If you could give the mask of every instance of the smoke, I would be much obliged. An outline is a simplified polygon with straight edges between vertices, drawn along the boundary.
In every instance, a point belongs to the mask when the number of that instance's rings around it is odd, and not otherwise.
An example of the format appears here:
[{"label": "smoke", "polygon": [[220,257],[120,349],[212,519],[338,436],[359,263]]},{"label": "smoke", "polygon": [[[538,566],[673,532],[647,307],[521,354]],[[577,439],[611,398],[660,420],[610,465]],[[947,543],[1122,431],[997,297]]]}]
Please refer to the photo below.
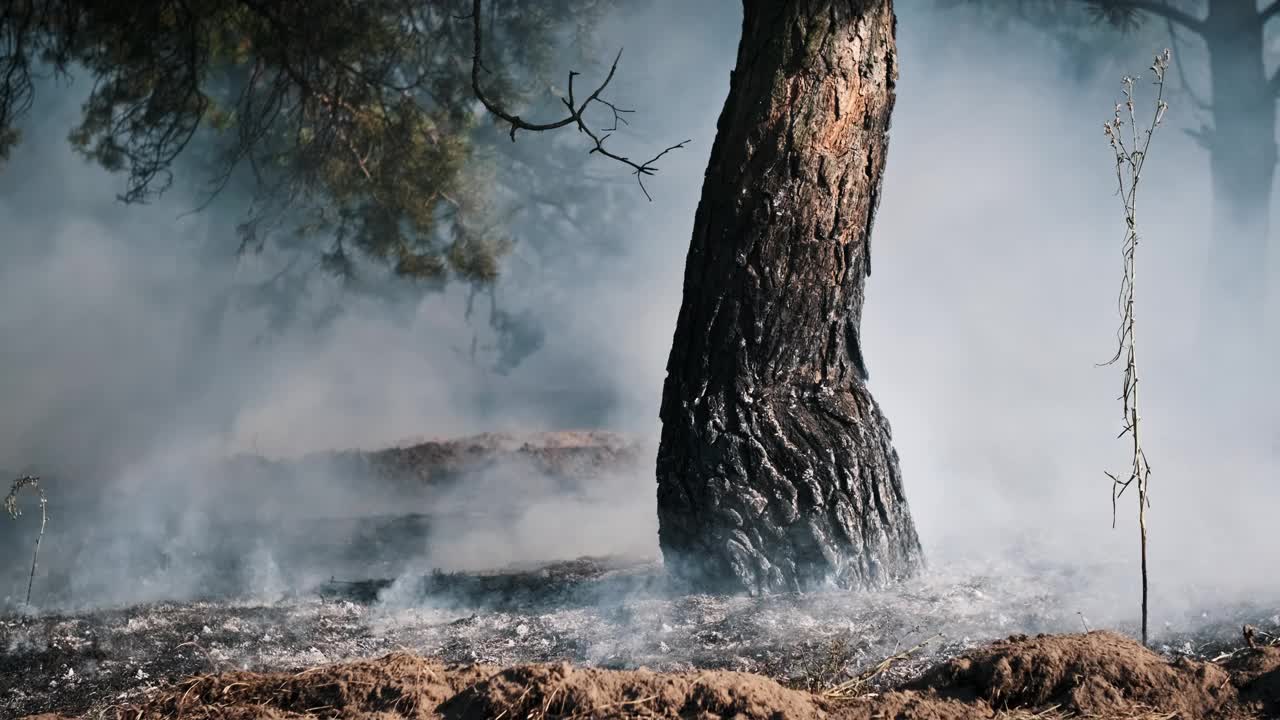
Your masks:
[{"label": "smoke", "polygon": [[[946,14],[904,13],[899,27],[902,73],[865,320],[873,387],[894,424],[912,508],[936,565],[1004,546],[1070,564],[1116,559],[1133,579],[1137,562],[1136,497],[1121,497],[1117,529],[1111,530],[1110,480],[1102,473],[1128,467],[1119,406],[1121,367],[1096,368],[1113,353],[1124,226],[1111,155],[1100,128],[1119,96],[1119,77],[1144,71],[1160,47],[1134,47],[1084,77],[1072,76],[1073,57],[1053,50],[1034,30],[1007,33],[996,43],[980,30],[945,25]],[[1275,386],[1260,359],[1274,355],[1275,338],[1250,338],[1249,352],[1227,355],[1196,345],[1202,272],[1208,253],[1210,198],[1207,156],[1182,132],[1199,122],[1189,98],[1174,94],[1166,126],[1159,130],[1142,181],[1139,202],[1138,315],[1144,445],[1153,466],[1151,528],[1154,591],[1162,604],[1202,586],[1222,601],[1275,583],[1258,572],[1278,557],[1261,509],[1278,501]],[[1155,104],[1148,82],[1140,81],[1142,112]]]},{"label": "smoke", "polygon": [[[577,254],[571,267],[528,266],[518,250],[497,293],[503,305],[534,309],[544,325],[545,345],[505,376],[476,365],[468,353],[481,322],[465,318],[466,291],[456,287],[398,308],[352,296],[339,318],[319,329],[302,324],[271,333],[263,316],[225,301],[229,286],[273,269],[270,256],[255,267],[233,262],[232,218],[210,213],[182,216],[197,199],[179,188],[149,207],[125,207],[112,201],[120,181],[76,158],[64,142],[86,87],[44,88],[24,130],[27,139],[0,176],[0,467],[50,475],[51,533],[42,552],[76,605],[204,595],[218,588],[278,595],[344,570],[376,576],[420,568],[486,567],[609,552],[652,554],[656,549],[651,464],[571,490],[520,465],[487,474],[461,495],[375,494],[365,479],[316,465],[306,474],[230,474],[215,461],[241,452],[286,458],[329,449],[386,447],[412,436],[455,437],[483,431],[605,428],[638,434],[653,448],[664,368],[680,300],[682,269],[702,177],[736,51],[741,10],[730,0],[625,6],[605,24],[599,47],[626,47],[612,95],[637,112],[611,142],[636,157],[689,137],[691,145],[664,158],[648,203],[636,188],[630,223],[612,228],[620,254]],[[934,569],[1007,561],[1111,566],[1126,579],[1137,559],[1132,497],[1123,497],[1114,531],[1107,471],[1123,467],[1117,368],[1097,368],[1113,351],[1122,228],[1103,125],[1117,96],[1119,74],[1144,69],[1158,46],[1083,71],[1031,29],[996,31],[922,3],[900,3],[901,78],[863,326],[872,387],[892,422],[913,511]],[[1188,101],[1175,98],[1142,182],[1139,314],[1147,452],[1153,464],[1151,530],[1155,592],[1210,588],[1222,602],[1266,587],[1260,571],[1277,560],[1265,510],[1277,503],[1275,383],[1248,361],[1201,372],[1195,336],[1209,216],[1208,161],[1182,130],[1192,124]],[[344,550],[357,532],[343,522],[455,506],[454,518],[402,536],[403,548]],[[0,528],[7,555],[1,580],[23,577],[31,516]],[[333,538],[314,537],[316,517],[330,521]],[[623,170],[601,160],[597,172],[626,179]],[[1125,600],[1132,588],[1107,586]]]},{"label": "smoke", "polygon": [[657,528],[656,514],[636,512],[653,498],[642,467],[611,468],[582,482],[551,476],[524,463],[504,462],[441,493],[433,502],[432,512],[440,517],[427,536],[425,557],[419,560],[423,570],[456,571],[576,559],[586,552],[596,556],[645,557],[653,552]]}]

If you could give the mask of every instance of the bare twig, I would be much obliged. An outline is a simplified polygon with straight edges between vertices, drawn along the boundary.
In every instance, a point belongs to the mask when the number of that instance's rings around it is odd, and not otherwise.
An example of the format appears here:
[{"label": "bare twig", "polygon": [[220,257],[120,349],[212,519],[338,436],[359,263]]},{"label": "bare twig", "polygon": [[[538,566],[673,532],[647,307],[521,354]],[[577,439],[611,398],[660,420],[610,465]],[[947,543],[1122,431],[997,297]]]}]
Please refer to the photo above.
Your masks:
[{"label": "bare twig", "polygon": [[[573,71],[569,72],[567,97],[560,99],[567,110],[567,116],[551,122],[533,123],[509,112],[482,91],[479,72],[484,68],[482,57],[481,0],[473,0],[472,14],[473,48],[471,75],[473,93],[489,112],[510,125],[509,136],[514,143],[517,130],[540,132],[575,126],[592,141],[593,145],[589,153],[602,155],[630,167],[647,199],[652,200],[643,183],[643,177],[658,173],[655,163],[671,151],[682,148],[692,140],[686,140],[668,147],[649,159],[640,163],[605,149],[605,143],[617,129],[619,122],[627,124],[623,114],[632,112],[599,97],[613,79],[622,53],[620,48],[603,82],[580,103],[575,99],[574,80],[580,73]],[[598,132],[586,124],[585,113],[594,102],[603,105],[613,113],[613,125]]]},{"label": "bare twig", "polygon": [[887,671],[894,665],[909,658],[934,640],[944,637],[941,633],[928,638],[912,647],[885,658],[856,676],[829,689],[822,693],[823,697],[834,700],[849,700],[860,696],[865,692],[868,681]]},{"label": "bare twig", "polygon": [[1163,99],[1165,72],[1172,58],[1168,49],[1156,57],[1150,68],[1154,75],[1156,94],[1154,115],[1144,130],[1139,127],[1134,95],[1135,78],[1126,76],[1122,81],[1124,100],[1115,106],[1113,118],[1103,125],[1115,155],[1118,193],[1122,200],[1125,214],[1125,235],[1122,247],[1123,271],[1119,301],[1120,324],[1117,334],[1117,351],[1104,365],[1116,364],[1123,356],[1125,363],[1121,396],[1124,424],[1120,436],[1129,435],[1131,439],[1131,461],[1127,477],[1122,480],[1115,474],[1106,473],[1112,481],[1113,523],[1115,527],[1118,498],[1133,484],[1137,488],[1140,538],[1142,598],[1141,636],[1144,646],[1148,639],[1148,583],[1146,511],[1149,507],[1148,488],[1150,469],[1141,441],[1138,396],[1139,381],[1136,348],[1136,316],[1135,311],[1136,251],[1139,240],[1136,217],[1137,190],[1154,131],[1160,124],[1168,106]]},{"label": "bare twig", "polygon": [[183,643],[174,647],[175,651],[189,647],[198,650],[205,658],[209,664],[212,672],[221,672],[224,666],[232,670],[236,669],[234,664],[224,659],[215,658],[210,651],[194,639]]},{"label": "bare twig", "polygon": [[5,511],[15,520],[22,515],[17,503],[17,495],[20,490],[26,487],[30,487],[38,493],[41,512],[41,525],[34,549],[25,603],[29,608],[34,578],[37,568],[40,545],[47,523],[47,498],[40,484],[40,478],[33,476],[23,476],[14,480],[10,490],[3,502]]}]

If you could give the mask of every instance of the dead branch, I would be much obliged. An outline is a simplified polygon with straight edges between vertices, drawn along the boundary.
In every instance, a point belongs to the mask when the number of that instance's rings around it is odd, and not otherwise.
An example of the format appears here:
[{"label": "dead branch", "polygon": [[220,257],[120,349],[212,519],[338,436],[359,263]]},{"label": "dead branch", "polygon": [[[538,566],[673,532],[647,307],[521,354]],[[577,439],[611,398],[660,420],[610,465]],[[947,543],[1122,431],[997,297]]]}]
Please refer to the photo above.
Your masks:
[{"label": "dead branch", "polygon": [[1156,89],[1155,112],[1149,124],[1140,130],[1136,109],[1134,87],[1136,78],[1126,76],[1122,81],[1123,101],[1115,106],[1113,117],[1103,125],[1115,155],[1118,193],[1122,200],[1125,216],[1125,234],[1122,246],[1123,270],[1119,300],[1120,325],[1117,334],[1117,349],[1115,355],[1103,365],[1113,365],[1124,356],[1125,364],[1122,387],[1123,429],[1119,436],[1129,435],[1131,439],[1131,460],[1127,477],[1123,480],[1111,472],[1106,473],[1112,482],[1113,524],[1115,528],[1118,498],[1133,484],[1137,488],[1140,540],[1142,597],[1141,616],[1141,635],[1144,646],[1148,639],[1148,580],[1146,511],[1149,507],[1148,490],[1150,467],[1141,442],[1138,394],[1139,381],[1136,344],[1136,252],[1139,241],[1136,216],[1136,200],[1141,174],[1155,129],[1160,125],[1167,108],[1163,96],[1165,72],[1172,56],[1167,48],[1151,64]]},{"label": "dead branch", "polygon": [[220,672],[225,668],[232,670],[236,669],[235,665],[227,660],[214,657],[211,652],[196,640],[192,640],[179,644],[173,648],[175,651],[190,647],[198,650],[209,664],[210,671],[215,673]]},{"label": "dead branch", "polygon": [[831,688],[822,693],[823,697],[834,700],[849,700],[863,695],[867,685],[871,680],[887,671],[894,665],[909,658],[934,640],[942,638],[942,634],[938,633],[912,647],[885,658],[853,678]]},{"label": "dead branch", "polygon": [[38,562],[38,555],[42,538],[47,524],[47,498],[40,484],[40,478],[33,476],[23,476],[14,480],[10,490],[3,502],[5,511],[15,520],[21,516],[21,511],[17,503],[17,495],[20,490],[26,487],[30,487],[38,493],[41,512],[41,523],[34,549],[25,603],[29,608],[34,578]]},{"label": "dead branch", "polygon": [[[488,111],[508,124],[510,138],[514,143],[517,130],[540,132],[575,126],[592,141],[593,146],[588,152],[612,159],[630,167],[647,199],[653,200],[643,183],[643,177],[658,173],[655,163],[671,151],[682,148],[692,140],[687,139],[663,150],[648,160],[637,162],[625,156],[616,154],[606,149],[605,143],[617,129],[619,121],[626,125],[624,114],[632,112],[601,98],[601,94],[613,79],[622,53],[620,48],[603,82],[580,103],[575,99],[574,80],[580,73],[573,71],[569,72],[567,96],[560,99],[567,109],[568,115],[552,122],[533,123],[509,112],[484,92],[480,82],[480,70],[484,68],[482,57],[481,0],[473,0],[471,19],[473,32],[473,52],[471,74],[473,92]],[[589,127],[584,114],[594,102],[612,111],[613,125],[598,132]]]}]

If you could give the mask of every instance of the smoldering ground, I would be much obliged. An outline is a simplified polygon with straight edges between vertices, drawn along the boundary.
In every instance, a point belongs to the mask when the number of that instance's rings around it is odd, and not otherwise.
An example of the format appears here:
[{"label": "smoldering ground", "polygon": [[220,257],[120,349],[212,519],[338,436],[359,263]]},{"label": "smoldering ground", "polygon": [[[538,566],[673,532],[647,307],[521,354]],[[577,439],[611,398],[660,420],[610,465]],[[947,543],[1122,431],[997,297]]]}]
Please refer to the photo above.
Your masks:
[{"label": "smoldering ground", "polygon": [[[198,215],[174,221],[193,201],[177,190],[152,207],[124,208],[111,202],[115,180],[81,163],[64,146],[76,101],[46,92],[26,128],[27,140],[0,178],[0,219],[7,257],[0,269],[2,352],[0,466],[48,474],[52,516],[35,597],[52,610],[220,595],[277,598],[342,571],[337,561],[298,562],[319,539],[293,520],[330,518],[335,546],[346,542],[339,520],[417,509],[428,500],[414,488],[393,491],[365,477],[323,471],[276,485],[242,482],[204,469],[234,452],[292,457],[308,451],[389,445],[408,435],[457,436],[489,430],[594,427],[628,431],[649,444],[635,465],[611,480],[566,495],[560,482],[507,470],[481,478],[485,492],[461,492],[447,501],[484,509],[516,483],[542,494],[520,497],[519,518],[422,531],[345,567],[381,576],[436,569],[476,569],[610,551],[654,555],[651,443],[694,207],[735,50],[739,17],[734,3],[660,3],[626,8],[608,22],[600,45],[627,47],[615,92],[640,111],[617,140],[642,149],[691,136],[695,142],[663,163],[651,204],[635,193],[639,222],[615,227],[623,254],[578,257],[572,272],[521,263],[519,247],[499,292],[505,303],[537,311],[548,342],[511,373],[497,376],[470,362],[467,349],[477,328],[463,317],[464,291],[432,295],[398,313],[358,298],[325,330],[293,327],[257,343],[263,320],[249,312],[208,310],[235,275],[226,218]],[[966,17],[904,2],[900,11],[901,72],[884,198],[876,224],[864,332],[872,386],[893,424],[909,499],[934,571],[951,583],[934,595],[978,603],[986,619],[960,637],[1029,629],[1075,629],[1081,612],[1094,624],[1131,624],[1137,614],[1136,533],[1125,503],[1112,530],[1110,486],[1102,471],[1122,466],[1118,370],[1094,367],[1112,353],[1120,263],[1121,216],[1101,122],[1109,117],[1121,74],[1143,69],[1158,47],[1133,47],[1131,55],[1080,73],[1071,56],[1028,28],[995,35]],[[1154,621],[1184,627],[1201,613],[1246,602],[1274,606],[1276,543],[1269,519],[1277,503],[1274,382],[1243,357],[1204,378],[1194,337],[1210,192],[1204,156],[1180,131],[1193,123],[1176,97],[1144,178],[1140,313],[1147,451],[1154,465],[1151,520]],[[807,601],[831,606],[759,641],[810,640],[836,616],[874,601],[857,595]],[[23,587],[33,526],[31,515],[4,525],[5,588]],[[947,632],[955,613],[924,614],[907,597],[890,627]],[[587,626],[609,611],[594,607],[562,610]],[[974,575],[992,606],[957,591]],[[62,596],[41,599],[51,573],[65,578]],[[387,642],[415,644],[392,617]],[[416,643],[426,652],[449,645],[440,639]],[[564,656],[599,660],[576,645]]]}]

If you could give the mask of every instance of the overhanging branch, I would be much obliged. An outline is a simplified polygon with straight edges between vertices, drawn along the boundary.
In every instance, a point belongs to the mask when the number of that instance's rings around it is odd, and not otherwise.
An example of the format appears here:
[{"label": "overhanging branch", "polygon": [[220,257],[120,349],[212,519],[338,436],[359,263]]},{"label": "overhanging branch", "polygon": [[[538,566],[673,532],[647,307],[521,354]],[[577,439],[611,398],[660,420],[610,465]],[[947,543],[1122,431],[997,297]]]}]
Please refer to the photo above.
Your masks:
[{"label": "overhanging branch", "polygon": [[[480,71],[483,67],[482,54],[481,0],[473,0],[471,20],[473,32],[472,88],[475,95],[489,112],[510,125],[509,135],[514,143],[517,129],[537,132],[553,130],[573,125],[590,138],[594,145],[589,152],[607,157],[630,167],[646,197],[652,199],[643,184],[643,177],[657,173],[658,169],[654,164],[669,152],[683,147],[691,140],[686,140],[666,148],[650,159],[638,163],[625,156],[618,155],[606,149],[604,144],[621,121],[626,123],[621,114],[629,112],[599,97],[614,77],[621,54],[620,49],[603,81],[581,104],[577,103],[574,93],[574,82],[578,72],[570,71],[568,81],[568,97],[561,99],[568,112],[566,117],[548,123],[533,123],[507,111],[498,103],[483,92],[480,82]],[[614,120],[613,126],[598,133],[590,128],[585,119],[585,113],[592,103],[599,103],[612,111]]]}]

